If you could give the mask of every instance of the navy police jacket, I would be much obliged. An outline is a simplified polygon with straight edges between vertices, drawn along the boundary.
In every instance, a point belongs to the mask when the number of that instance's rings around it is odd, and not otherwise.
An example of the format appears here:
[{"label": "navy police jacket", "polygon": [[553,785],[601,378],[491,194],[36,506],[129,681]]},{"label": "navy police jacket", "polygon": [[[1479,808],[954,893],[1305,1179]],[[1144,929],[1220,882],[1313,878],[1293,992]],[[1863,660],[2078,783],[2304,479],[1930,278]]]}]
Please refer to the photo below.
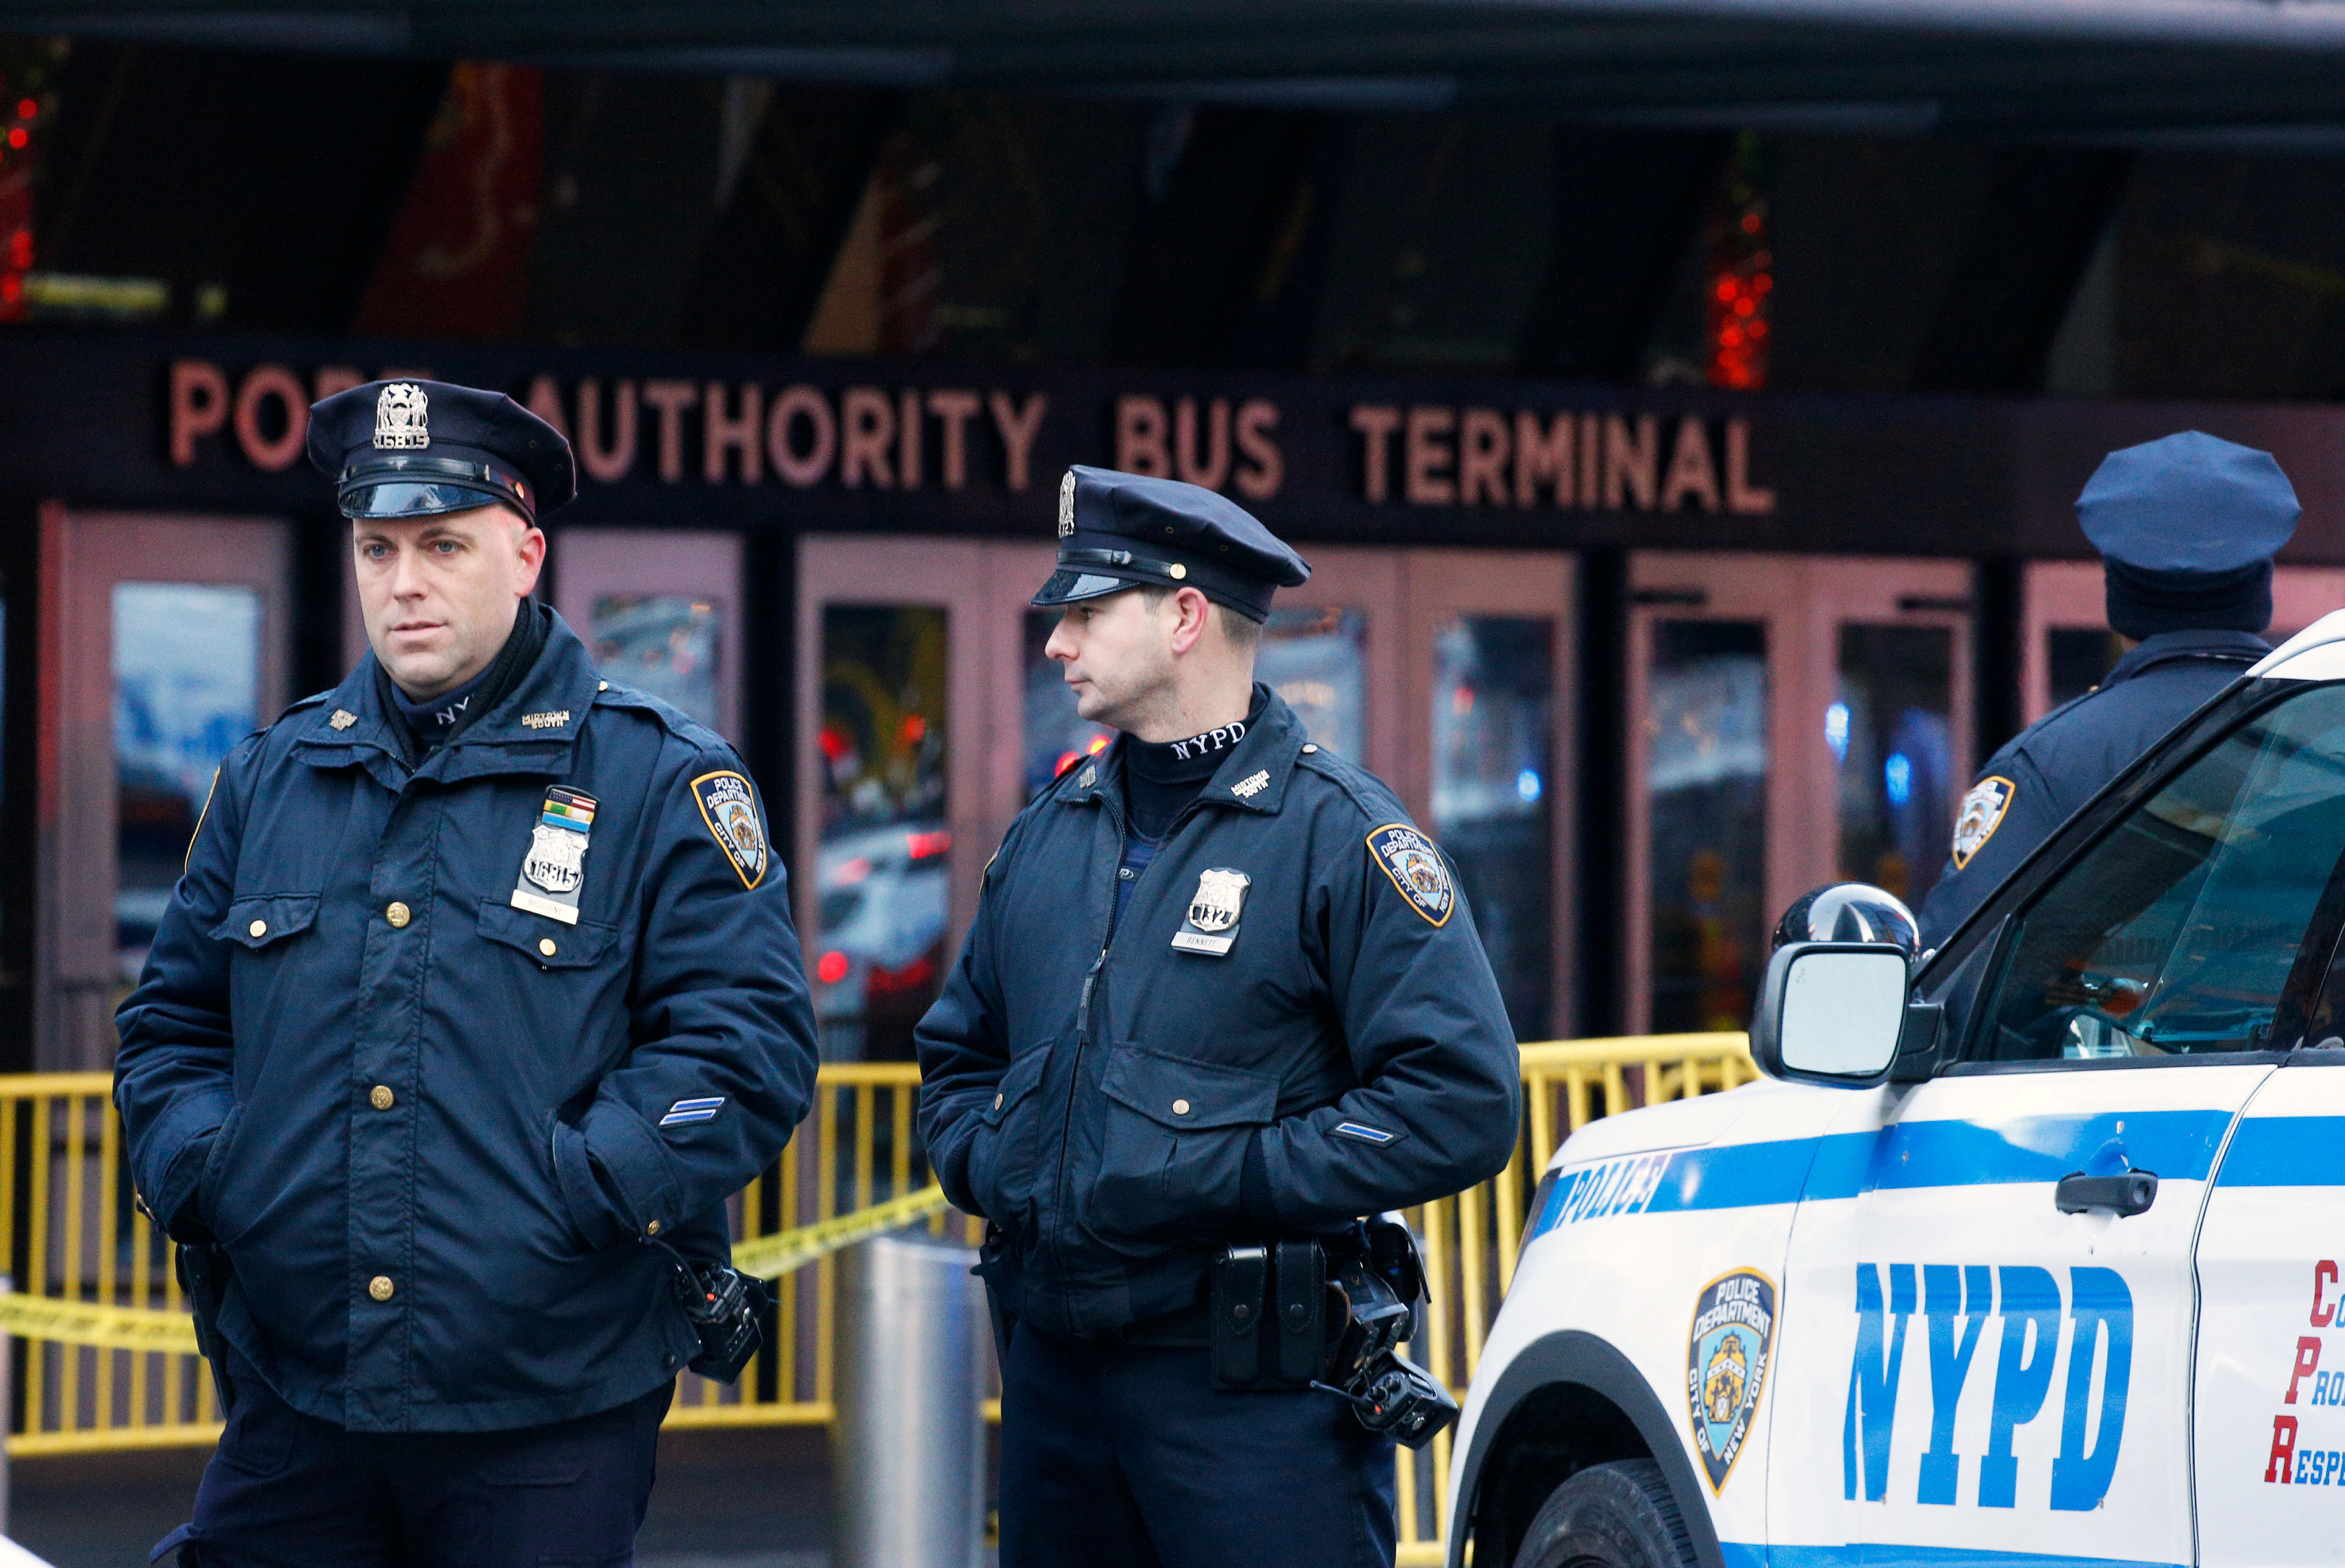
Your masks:
[{"label": "navy police jacket", "polygon": [[[951,1201],[999,1228],[981,1267],[1005,1310],[1054,1333],[1096,1336],[1199,1303],[1214,1249],[1270,1231],[1334,1231],[1355,1218],[1451,1194],[1502,1169],[1517,1145],[1520,1096],[1517,1047],[1495,979],[1448,866],[1379,780],[1314,746],[1284,702],[1270,695],[1253,726],[1171,828],[1109,939],[1124,834],[1120,743],[1059,779],[1017,818],[988,871],[977,916],[942,995],[918,1028],[921,1128],[931,1165]],[[1250,1145],[1260,1147],[1274,1215],[1248,1212],[1243,1179]]]},{"label": "navy police jacket", "polygon": [[[645,1394],[698,1352],[657,1238],[696,1259],[726,1256],[726,1200],[774,1158],[810,1104],[817,1048],[784,881],[742,766],[719,737],[659,702],[599,681],[584,645],[556,617],[540,658],[503,700],[409,771],[369,656],[338,690],[300,703],[225,759],[137,987],[120,1009],[116,1086],[137,1185],[152,1213],[216,1237],[231,1266],[218,1323],[223,1338],[293,1407],[355,1431],[502,1430],[592,1413]],[[574,898],[574,923],[544,912]]]},{"label": "navy police jacket", "polygon": [[2056,708],[2010,741],[1987,762],[1960,805],[1949,862],[1924,905],[1919,922],[1924,947],[1938,946],[2051,832],[2207,701],[2221,692],[2271,650],[2260,637],[2240,631],[2189,630],[2155,633],[2127,652],[2093,690]]}]

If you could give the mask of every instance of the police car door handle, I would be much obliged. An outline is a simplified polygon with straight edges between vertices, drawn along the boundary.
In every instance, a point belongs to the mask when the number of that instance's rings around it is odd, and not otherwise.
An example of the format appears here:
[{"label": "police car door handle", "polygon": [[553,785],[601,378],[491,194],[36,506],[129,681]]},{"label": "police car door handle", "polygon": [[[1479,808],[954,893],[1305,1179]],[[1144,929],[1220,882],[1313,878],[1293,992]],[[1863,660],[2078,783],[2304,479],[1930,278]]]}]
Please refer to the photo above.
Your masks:
[{"label": "police car door handle", "polygon": [[2056,1186],[2055,1205],[2062,1213],[2076,1214],[2104,1209],[2122,1218],[2145,1213],[2155,1202],[2159,1179],[2153,1173],[2137,1168],[2115,1175],[2089,1176],[2080,1171],[2063,1177]]}]

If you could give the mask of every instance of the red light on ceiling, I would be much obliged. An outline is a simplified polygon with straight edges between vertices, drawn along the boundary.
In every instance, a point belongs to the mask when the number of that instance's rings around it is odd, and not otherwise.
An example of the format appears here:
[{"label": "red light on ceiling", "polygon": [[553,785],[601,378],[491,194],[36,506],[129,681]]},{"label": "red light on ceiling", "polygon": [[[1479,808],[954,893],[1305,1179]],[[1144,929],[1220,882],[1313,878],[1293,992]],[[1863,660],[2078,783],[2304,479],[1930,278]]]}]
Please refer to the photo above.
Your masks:
[{"label": "red light on ceiling", "polygon": [[1709,262],[1710,282],[1706,291],[1707,379],[1714,386],[1741,389],[1763,388],[1767,376],[1768,308],[1772,283],[1763,149],[1755,134],[1739,136],[1711,221]]},{"label": "red light on ceiling", "polygon": [[901,723],[900,733],[903,744],[908,747],[917,745],[924,738],[927,727],[924,716],[915,713],[906,715]]},{"label": "red light on ceiling", "polygon": [[16,108],[17,118],[27,120],[35,118],[38,112],[38,106],[36,100],[30,97],[25,97],[19,102]]},{"label": "red light on ceiling", "polygon": [[13,148],[21,149],[26,146],[29,139],[28,132],[20,126],[11,129],[7,135],[7,143]]},{"label": "red light on ceiling", "polygon": [[845,979],[849,972],[850,963],[846,955],[837,950],[830,950],[822,954],[817,964],[817,977],[822,984],[836,985]]}]

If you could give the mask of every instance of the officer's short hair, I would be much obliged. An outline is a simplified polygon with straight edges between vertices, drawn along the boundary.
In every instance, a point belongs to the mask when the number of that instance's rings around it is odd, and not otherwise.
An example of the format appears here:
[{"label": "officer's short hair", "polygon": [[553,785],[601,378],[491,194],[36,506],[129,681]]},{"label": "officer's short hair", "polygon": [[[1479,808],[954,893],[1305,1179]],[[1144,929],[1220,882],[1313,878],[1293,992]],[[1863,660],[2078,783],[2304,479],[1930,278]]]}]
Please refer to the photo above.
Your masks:
[{"label": "officer's short hair", "polygon": [[[1263,623],[1209,599],[1209,607],[1232,646],[1241,652],[1253,653],[1259,648],[1263,629]],[[1152,611],[1160,609],[1165,600],[1178,591],[1169,584],[1142,583],[1134,586]]]}]

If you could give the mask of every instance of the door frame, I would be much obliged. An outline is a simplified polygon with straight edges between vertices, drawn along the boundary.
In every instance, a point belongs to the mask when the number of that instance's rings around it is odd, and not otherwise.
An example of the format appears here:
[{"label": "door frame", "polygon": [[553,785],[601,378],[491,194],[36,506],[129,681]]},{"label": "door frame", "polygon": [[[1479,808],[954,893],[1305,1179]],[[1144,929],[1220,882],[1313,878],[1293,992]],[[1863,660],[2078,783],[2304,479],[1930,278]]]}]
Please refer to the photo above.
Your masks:
[{"label": "door frame", "polygon": [[289,524],[275,519],[76,509],[52,499],[40,506],[36,816],[37,893],[34,1062],[37,1071],[102,1070],[113,1057],[112,992],[118,983],[114,911],[117,875],[117,777],[113,734],[113,587],[125,581],[249,586],[261,595],[262,650],[255,726],[269,723],[289,702],[292,552]]}]

